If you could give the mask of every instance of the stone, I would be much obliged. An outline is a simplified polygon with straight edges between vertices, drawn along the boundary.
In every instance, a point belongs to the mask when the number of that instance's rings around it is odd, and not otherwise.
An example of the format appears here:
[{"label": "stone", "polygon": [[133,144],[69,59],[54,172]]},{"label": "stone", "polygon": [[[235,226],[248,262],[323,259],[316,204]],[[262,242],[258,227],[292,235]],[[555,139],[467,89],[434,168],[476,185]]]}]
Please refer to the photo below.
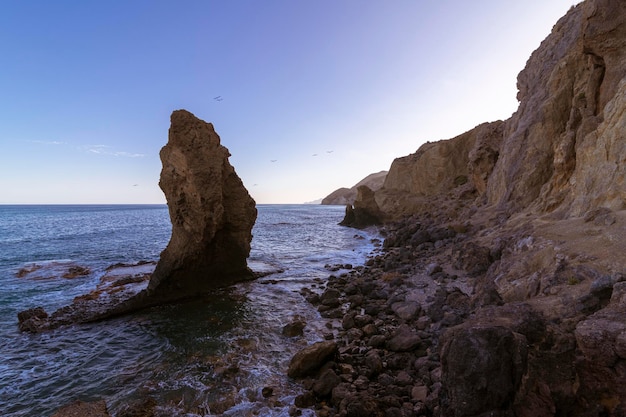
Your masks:
[{"label": "stone", "polygon": [[425,402],[428,396],[428,387],[424,385],[415,385],[411,390],[411,398],[415,401]]},{"label": "stone", "polygon": [[52,415],[52,417],[110,417],[110,414],[108,413],[106,404],[104,400],[93,402],[87,402],[77,401],[62,408]]},{"label": "stone", "polygon": [[291,359],[288,370],[288,376],[292,378],[299,378],[314,374],[318,370],[327,362],[333,358],[338,353],[337,344],[333,341],[321,341],[313,344],[297,352]]},{"label": "stone", "polygon": [[330,395],[334,388],[340,384],[341,380],[339,376],[331,369],[327,369],[321,373],[321,374],[316,380],[313,385],[312,390],[318,397],[326,397]]},{"label": "stone", "polygon": [[73,279],[78,277],[85,276],[89,275],[91,272],[89,268],[80,266],[72,266],[68,268],[67,272],[63,274],[63,278],[69,279]]},{"label": "stone", "polygon": [[443,414],[457,417],[477,415],[503,409],[512,403],[526,369],[527,359],[527,341],[525,337],[503,326],[474,326],[469,323],[449,329],[444,335],[440,350],[442,367],[442,381],[448,400]]},{"label": "stone", "polygon": [[253,278],[253,273],[247,266],[247,258],[250,251],[251,233],[257,214],[254,200],[250,196],[228,160],[230,153],[220,142],[220,138],[215,131],[212,124],[204,122],[184,109],[172,112],[168,143],[162,149],[160,154],[163,165],[159,184],[166,197],[172,225],[172,233],[170,241],[161,255],[148,287],[148,296],[162,300],[172,300],[201,295],[210,290]]},{"label": "stone", "polygon": [[303,331],[307,323],[299,319],[297,319],[292,322],[284,326],[282,330],[282,335],[287,337],[291,337],[302,336],[304,332]]},{"label": "stone", "polygon": [[418,303],[409,301],[404,301],[402,302],[397,302],[392,304],[391,308],[394,313],[400,318],[405,321],[409,321],[417,317],[421,309],[420,305]]},{"label": "stone", "polygon": [[362,185],[357,188],[357,196],[353,205],[347,205],[345,217],[340,224],[346,226],[358,228],[364,228],[368,226],[380,224],[383,220],[383,213],[376,202],[373,191],[365,185]]},{"label": "stone", "polygon": [[394,333],[391,339],[387,341],[387,348],[392,351],[397,352],[401,352],[410,351],[417,348],[421,344],[421,339],[409,326],[405,325],[401,325]]}]

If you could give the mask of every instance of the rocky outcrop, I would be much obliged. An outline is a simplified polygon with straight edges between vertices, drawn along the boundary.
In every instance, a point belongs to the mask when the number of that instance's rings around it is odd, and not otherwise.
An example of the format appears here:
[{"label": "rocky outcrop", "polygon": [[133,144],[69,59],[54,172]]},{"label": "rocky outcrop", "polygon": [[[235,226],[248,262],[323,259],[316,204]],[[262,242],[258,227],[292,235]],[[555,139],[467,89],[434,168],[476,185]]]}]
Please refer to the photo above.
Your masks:
[{"label": "rocky outcrop", "polygon": [[371,189],[364,185],[358,187],[357,192],[357,198],[353,207],[352,205],[346,205],[346,213],[344,218],[340,224],[346,226],[358,228],[363,228],[382,223],[383,219],[383,214],[379,208],[374,197],[374,193]]},{"label": "rocky outcrop", "polygon": [[[172,235],[156,266],[144,263],[133,265],[117,265],[107,271],[94,291],[76,298],[72,304],[61,308],[49,315],[40,307],[23,311],[18,316],[20,330],[37,332],[71,324],[90,322],[124,314],[148,307],[202,295],[213,289],[254,278],[254,274],[247,266],[253,227],[257,213],[254,200],[250,196],[228,160],[230,153],[222,144],[212,125],[201,120],[185,110],[172,112],[168,143],[161,151],[162,168],[160,185],[166,197],[172,223]],[[77,269],[72,271],[79,275],[84,271]]]},{"label": "rocky outcrop", "polygon": [[322,200],[321,204],[326,205],[352,205],[357,197],[357,187],[364,185],[375,191],[382,187],[388,171],[379,171],[381,172],[370,174],[351,188],[341,188],[336,190],[323,199]]},{"label": "rocky outcrop", "polygon": [[163,165],[159,184],[166,197],[172,223],[172,235],[168,245],[162,254],[150,281],[147,292],[148,296],[160,299],[172,300],[203,294],[209,290],[252,278],[253,274],[247,266],[247,258],[250,251],[251,233],[257,214],[254,200],[250,197],[242,182],[228,161],[229,151],[220,143],[220,139],[212,125],[201,120],[185,110],[179,110],[172,113],[168,144],[162,149],[160,154]]},{"label": "rocky outcrop", "polygon": [[[433,197],[448,195],[455,198],[454,188],[464,185],[463,198],[473,197],[480,205],[505,211],[508,215],[521,212],[552,213],[562,218],[580,216],[599,207],[620,210],[626,208],[626,165],[624,159],[626,148],[623,133],[626,122],[626,17],[626,4],[609,0],[588,0],[575,7],[555,25],[552,32],[532,55],[518,77],[519,108],[509,120],[481,125],[453,139],[425,144],[414,154],[396,159],[392,164],[383,186],[375,195],[379,207],[388,217],[397,218],[428,209]],[[469,188],[475,195],[468,195]]]}]

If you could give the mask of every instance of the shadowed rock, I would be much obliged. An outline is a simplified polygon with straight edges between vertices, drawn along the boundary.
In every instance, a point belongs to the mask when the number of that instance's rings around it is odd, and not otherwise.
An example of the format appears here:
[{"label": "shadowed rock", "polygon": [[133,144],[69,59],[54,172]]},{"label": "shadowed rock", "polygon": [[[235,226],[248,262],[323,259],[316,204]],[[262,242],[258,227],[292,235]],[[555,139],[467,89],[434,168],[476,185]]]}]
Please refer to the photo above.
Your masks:
[{"label": "shadowed rock", "polygon": [[185,110],[177,110],[172,113],[168,144],[160,152],[163,165],[159,184],[167,199],[172,226],[171,239],[154,270],[137,276],[136,271],[120,276],[111,271],[107,271],[97,288],[89,294],[76,298],[72,304],[61,308],[49,316],[42,308],[30,309],[18,315],[20,330],[35,332],[56,328],[63,325],[89,322],[129,313],[144,308],[199,296],[210,290],[255,278],[246,261],[250,251],[251,233],[257,214],[255,204],[228,160],[229,150],[220,144],[220,139],[212,125],[201,120]]},{"label": "shadowed rock", "polygon": [[257,213],[254,200],[250,197],[242,182],[228,161],[229,150],[220,144],[220,139],[212,125],[201,120],[185,110],[179,110],[172,113],[168,144],[160,152],[163,167],[159,184],[166,197],[172,224],[172,235],[168,246],[162,253],[147,290],[148,297],[155,297],[161,300],[173,300],[202,294],[209,290],[253,278],[252,272],[247,266],[246,260],[250,252],[251,232]]}]

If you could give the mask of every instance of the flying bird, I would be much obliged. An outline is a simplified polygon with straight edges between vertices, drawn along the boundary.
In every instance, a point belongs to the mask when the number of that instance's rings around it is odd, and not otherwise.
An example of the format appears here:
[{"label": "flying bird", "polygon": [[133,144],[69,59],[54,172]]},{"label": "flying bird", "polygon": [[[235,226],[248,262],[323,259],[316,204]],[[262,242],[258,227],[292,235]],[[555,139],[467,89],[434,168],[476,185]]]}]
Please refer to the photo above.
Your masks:
[{"label": "flying bird", "polygon": [[331,152],[332,154],[333,150],[328,150],[330,151],[325,151],[330,154]]},{"label": "flying bird", "polygon": [[214,100],[218,101],[222,101],[223,99],[221,95],[219,96],[214,97]]},{"label": "flying bird", "polygon": [[271,160],[271,162],[275,162],[278,160],[275,159],[273,160]]},{"label": "flying bird", "polygon": [[313,157],[318,156],[318,154],[314,154],[311,156],[315,156]]}]

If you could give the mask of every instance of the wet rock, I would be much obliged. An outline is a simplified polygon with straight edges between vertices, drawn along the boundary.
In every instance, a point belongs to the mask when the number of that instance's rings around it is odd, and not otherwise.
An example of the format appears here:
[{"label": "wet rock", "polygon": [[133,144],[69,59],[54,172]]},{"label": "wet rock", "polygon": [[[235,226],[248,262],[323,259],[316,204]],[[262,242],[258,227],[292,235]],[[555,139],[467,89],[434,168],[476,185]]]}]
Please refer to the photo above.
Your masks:
[{"label": "wet rock", "polygon": [[73,279],[78,277],[85,276],[89,275],[91,272],[89,268],[80,266],[71,266],[65,274],[63,274],[63,278],[69,279]]},{"label": "wet rock", "polygon": [[273,394],[273,388],[271,387],[263,387],[261,393],[263,397],[264,398],[268,398],[272,396]]},{"label": "wet rock", "polygon": [[353,205],[347,205],[344,218],[340,224],[346,226],[358,228],[363,228],[368,226],[380,224],[383,218],[383,214],[374,198],[374,193],[370,188],[365,185],[362,185],[357,188],[357,196]]},{"label": "wet rock", "polygon": [[296,353],[292,358],[288,370],[288,376],[292,378],[298,378],[310,375],[314,373],[322,367],[327,362],[333,358],[337,353],[337,344],[333,341],[321,341],[313,344]]},{"label": "wet rock", "polygon": [[340,300],[341,292],[333,288],[330,288],[325,290],[322,294],[320,298],[321,304],[324,306],[333,308],[337,307],[341,304]]},{"label": "wet rock", "polygon": [[[124,405],[121,410],[117,413],[115,417],[156,417],[156,413],[155,410],[157,406],[156,400],[150,397],[137,400]],[[213,411],[219,407],[213,403],[214,407],[212,407]]]},{"label": "wet rock", "polygon": [[294,400],[294,404],[296,407],[303,408],[311,407],[311,406],[315,405],[316,401],[315,395],[312,391],[308,391],[304,393],[297,396]]},{"label": "wet rock", "polygon": [[60,409],[51,416],[54,417],[110,417],[104,399],[96,402],[87,402],[77,401]]},{"label": "wet rock", "polygon": [[304,332],[303,331],[306,325],[305,321],[297,319],[292,322],[284,326],[282,330],[282,335],[287,337],[291,337],[302,336]]},{"label": "wet rock", "polygon": [[48,313],[41,307],[34,308],[28,309],[18,313],[18,326],[21,331],[25,331],[33,333],[36,333],[46,328],[47,323]]}]

